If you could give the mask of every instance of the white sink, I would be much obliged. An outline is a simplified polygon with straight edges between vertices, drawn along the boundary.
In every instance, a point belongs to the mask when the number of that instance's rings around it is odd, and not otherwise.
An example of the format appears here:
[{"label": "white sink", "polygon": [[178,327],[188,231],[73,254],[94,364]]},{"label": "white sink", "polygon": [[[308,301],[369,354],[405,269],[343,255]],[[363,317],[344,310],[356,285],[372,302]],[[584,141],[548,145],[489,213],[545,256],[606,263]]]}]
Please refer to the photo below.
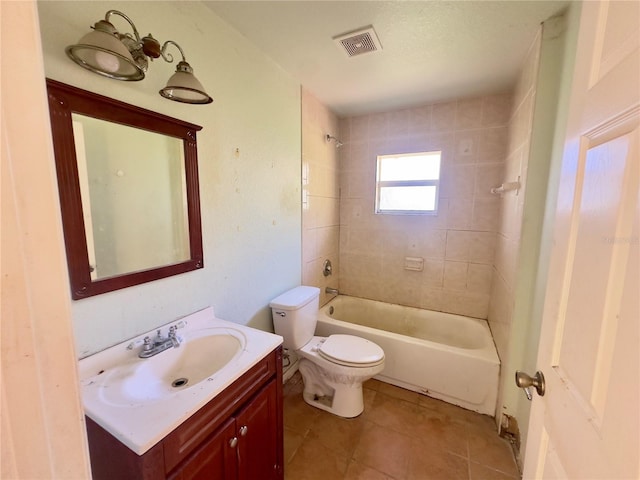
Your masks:
[{"label": "white sink", "polygon": [[[178,347],[173,347],[148,358],[138,358],[144,336],[155,336],[155,330],[144,334],[79,361],[79,368],[83,406],[88,416],[139,455],[144,453],[247,371],[282,342],[282,337],[266,332],[216,318],[211,307],[182,318],[180,324],[187,324],[177,332],[182,341]],[[175,321],[161,328],[164,334]],[[129,350],[127,345],[139,345]]]},{"label": "white sink", "polygon": [[101,393],[102,400],[106,403],[125,406],[137,403],[147,403],[163,399],[178,392],[192,387],[209,378],[224,367],[241,353],[246,340],[240,331],[227,328],[206,328],[185,334],[179,347],[166,350],[146,359],[133,359],[111,369],[103,374],[96,380],[102,388]]}]

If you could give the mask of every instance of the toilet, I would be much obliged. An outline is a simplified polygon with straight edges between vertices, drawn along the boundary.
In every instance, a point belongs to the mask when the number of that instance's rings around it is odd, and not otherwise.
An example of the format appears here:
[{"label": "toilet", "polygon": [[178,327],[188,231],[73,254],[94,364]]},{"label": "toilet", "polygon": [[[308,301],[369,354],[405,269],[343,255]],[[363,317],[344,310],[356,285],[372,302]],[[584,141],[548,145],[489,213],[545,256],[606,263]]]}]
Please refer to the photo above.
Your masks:
[{"label": "toilet", "polygon": [[326,337],[314,336],[318,315],[320,288],[308,286],[299,286],[280,295],[270,303],[275,332],[283,337],[283,347],[295,352],[300,359],[298,368],[303,378],[304,386],[303,397],[306,403],[339,416],[349,418],[358,416],[364,409],[362,383],[383,371],[385,358],[384,351],[377,344],[362,338],[350,335],[335,334]]}]

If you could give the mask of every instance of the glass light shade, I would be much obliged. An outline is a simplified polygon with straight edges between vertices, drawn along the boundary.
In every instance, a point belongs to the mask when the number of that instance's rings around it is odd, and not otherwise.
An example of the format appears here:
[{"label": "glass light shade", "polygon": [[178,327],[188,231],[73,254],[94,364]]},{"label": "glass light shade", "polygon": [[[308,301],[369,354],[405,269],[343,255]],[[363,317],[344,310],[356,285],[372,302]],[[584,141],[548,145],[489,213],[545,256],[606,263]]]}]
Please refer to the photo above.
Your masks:
[{"label": "glass light shade", "polygon": [[178,65],[175,73],[169,79],[165,87],[159,91],[160,95],[168,99],[184,103],[195,104],[208,104],[214,101],[205,91],[202,85],[193,74],[193,71],[187,62],[181,61]]},{"label": "glass light shade", "polygon": [[91,71],[114,79],[134,81],[142,80],[145,75],[143,70],[137,65],[128,49],[114,34],[104,31],[99,26],[99,21],[94,30],[83,36],[77,44],[66,47],[66,53],[74,62]]}]

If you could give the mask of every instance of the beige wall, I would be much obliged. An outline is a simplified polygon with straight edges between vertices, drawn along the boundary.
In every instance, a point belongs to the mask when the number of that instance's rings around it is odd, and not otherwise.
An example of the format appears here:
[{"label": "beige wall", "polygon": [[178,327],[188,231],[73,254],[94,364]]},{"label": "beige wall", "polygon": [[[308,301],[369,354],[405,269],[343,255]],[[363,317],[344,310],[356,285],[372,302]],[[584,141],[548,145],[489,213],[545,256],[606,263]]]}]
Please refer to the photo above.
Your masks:
[{"label": "beige wall", "polygon": [[[499,225],[500,199],[490,193],[489,189],[502,183],[507,146],[507,124],[511,107],[511,94],[501,94],[341,119],[340,133],[345,144],[341,151],[341,228],[340,235],[341,289],[344,293],[383,301],[482,318],[487,318],[497,230]],[[425,151],[442,150],[441,184],[438,215],[374,215],[376,155]],[[422,272],[404,270],[404,260],[407,256],[424,258],[424,268]]]},{"label": "beige wall", "polygon": [[[340,139],[338,131],[338,118],[310,93],[303,88],[301,93],[302,105],[302,191],[303,198],[302,233],[302,246],[303,284],[321,287],[321,306],[332,297],[324,293],[327,286],[334,288],[340,288],[339,227],[339,152],[334,141],[326,142],[327,133]],[[333,274],[327,277],[322,274],[323,264],[327,258],[332,262]]]},{"label": "beige wall", "polygon": [[[295,80],[204,5],[200,2],[154,2],[151,9],[148,2],[44,1],[38,3],[44,52],[45,72],[48,77],[203,126],[198,135],[198,154],[204,257],[204,269],[73,302],[73,313],[78,355],[82,357],[210,305],[221,318],[267,330],[273,329],[268,301],[301,282],[300,85]],[[95,75],[73,64],[65,55],[64,48],[89,31],[88,26],[102,18],[109,9],[121,10],[133,20],[142,34],[150,32],[161,41],[172,39],[181,46],[196,75],[215,100],[211,105],[186,105],[164,99],[157,93],[175,70],[175,65],[159,59],[151,63],[145,79],[139,82],[121,82]],[[129,31],[128,23],[115,15],[112,19],[117,28]]]}]

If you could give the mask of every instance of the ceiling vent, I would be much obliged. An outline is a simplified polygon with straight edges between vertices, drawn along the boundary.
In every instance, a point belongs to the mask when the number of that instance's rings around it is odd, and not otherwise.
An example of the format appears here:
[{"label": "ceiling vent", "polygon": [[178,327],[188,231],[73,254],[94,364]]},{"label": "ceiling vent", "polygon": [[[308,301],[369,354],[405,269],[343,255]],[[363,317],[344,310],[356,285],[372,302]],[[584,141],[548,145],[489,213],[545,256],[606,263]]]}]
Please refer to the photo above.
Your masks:
[{"label": "ceiling vent", "polygon": [[333,38],[340,48],[349,57],[353,57],[365,53],[383,50],[381,44],[372,26],[369,26],[358,30],[334,37]]}]

